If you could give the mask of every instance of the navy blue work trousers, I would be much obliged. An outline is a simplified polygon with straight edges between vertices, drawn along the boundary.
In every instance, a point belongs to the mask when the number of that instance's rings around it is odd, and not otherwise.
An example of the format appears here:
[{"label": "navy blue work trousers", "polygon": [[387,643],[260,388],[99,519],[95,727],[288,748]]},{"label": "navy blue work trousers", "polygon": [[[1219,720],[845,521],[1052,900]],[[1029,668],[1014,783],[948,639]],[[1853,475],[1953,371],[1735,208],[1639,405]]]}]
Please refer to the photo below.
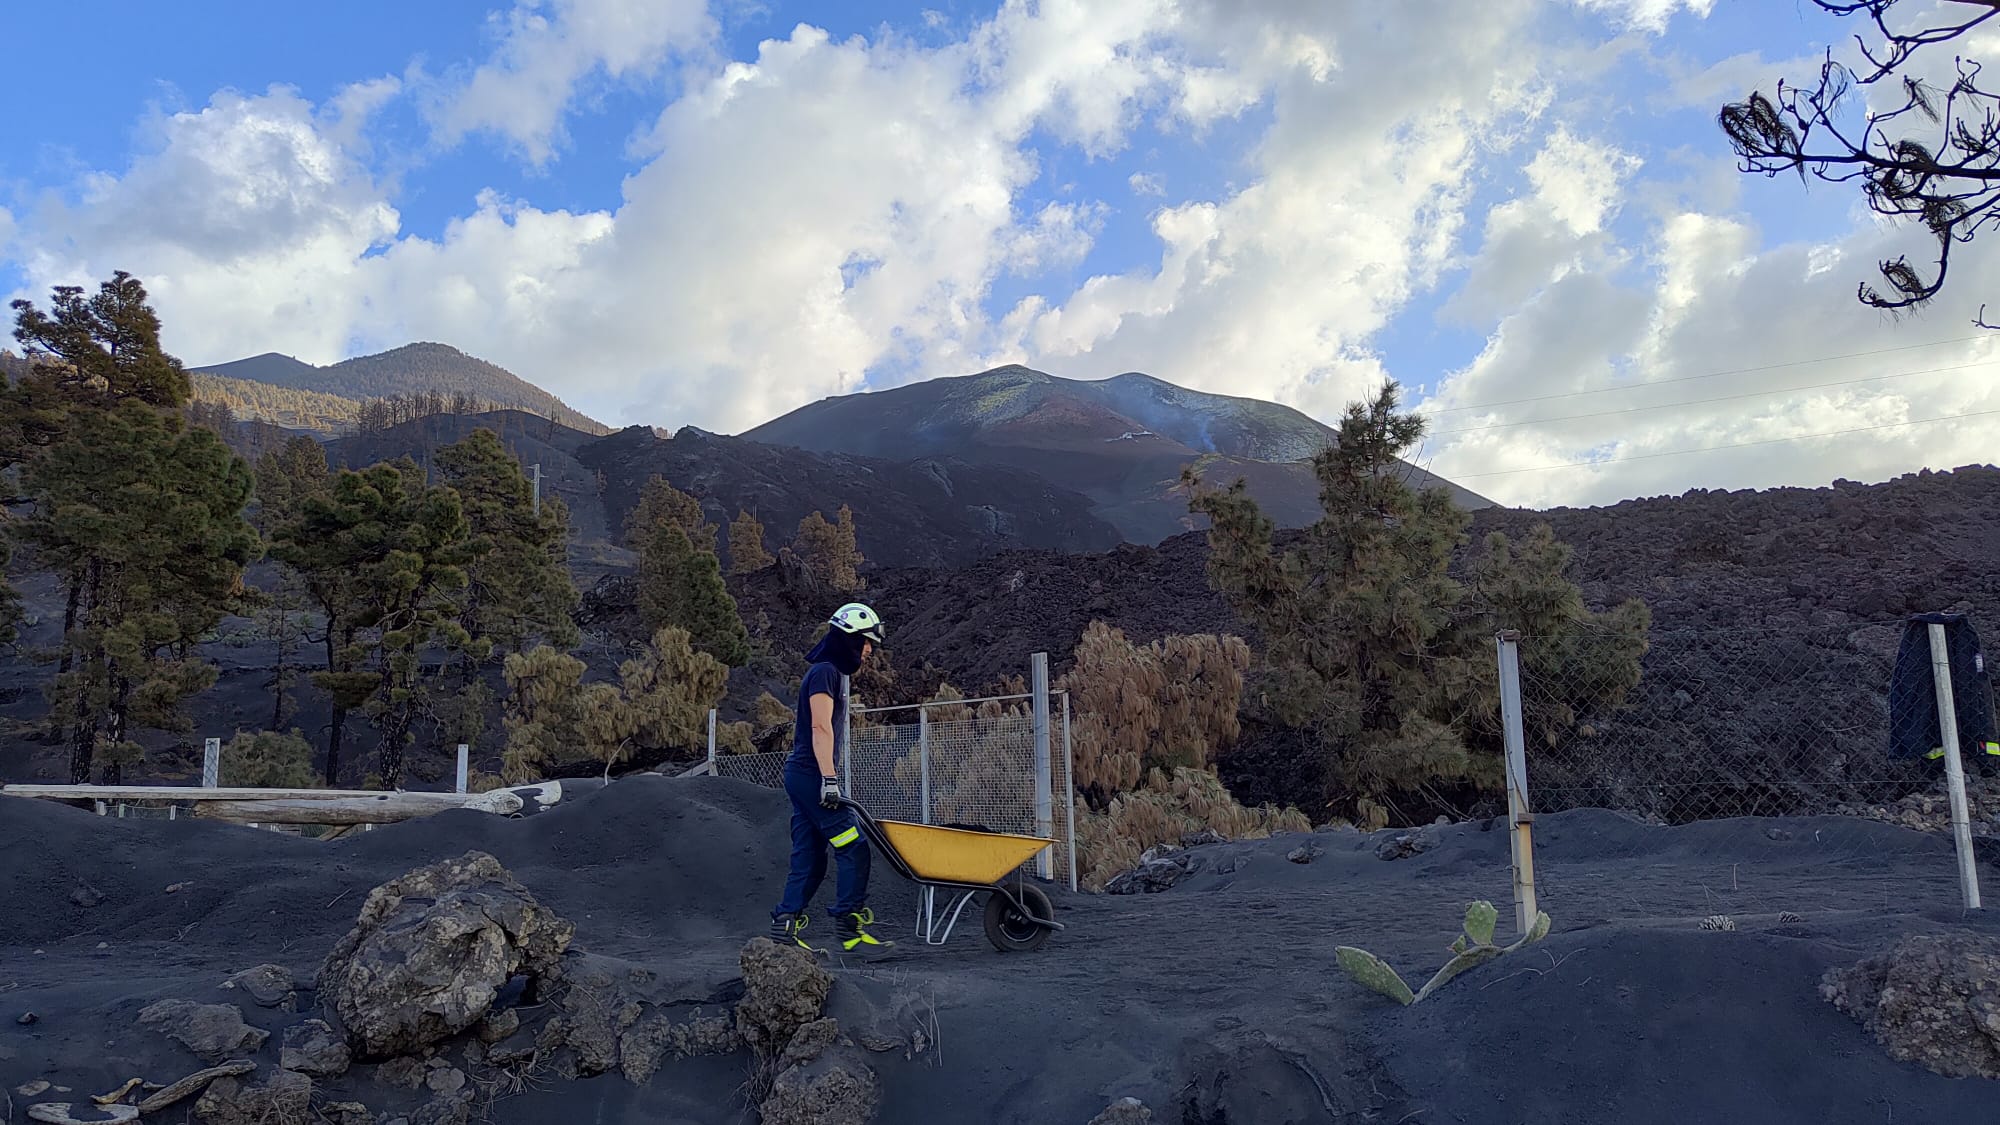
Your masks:
[{"label": "navy blue work trousers", "polygon": [[836,918],[865,908],[871,856],[867,842],[860,832],[855,817],[846,808],[826,809],[819,804],[821,780],[815,771],[786,767],[783,785],[792,805],[790,870],[782,902],[773,915],[803,915],[826,876],[828,847],[832,848],[838,867],[836,902],[830,913]]}]

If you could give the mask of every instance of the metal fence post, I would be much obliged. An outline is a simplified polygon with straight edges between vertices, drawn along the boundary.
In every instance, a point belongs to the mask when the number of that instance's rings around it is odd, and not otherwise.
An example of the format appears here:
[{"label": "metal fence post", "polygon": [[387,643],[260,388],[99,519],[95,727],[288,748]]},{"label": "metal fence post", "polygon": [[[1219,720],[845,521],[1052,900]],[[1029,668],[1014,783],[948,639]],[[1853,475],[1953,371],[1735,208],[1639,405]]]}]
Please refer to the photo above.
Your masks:
[{"label": "metal fence post", "polygon": [[1532,811],[1528,790],[1518,654],[1519,632],[1507,629],[1496,636],[1506,767],[1506,785],[1508,798],[1514,898],[1519,932],[1525,934],[1532,928],[1538,913],[1533,866]]},{"label": "metal fence post", "polygon": [[1966,909],[1980,909],[1982,905],[1975,858],[1972,849],[1969,812],[1958,735],[1947,638],[1944,625],[1933,621],[1928,627],[1936,702],[1947,781],[1952,826],[1958,862],[1963,902]]},{"label": "metal fence post", "polygon": [[1070,695],[1066,690],[1062,697],[1063,742],[1066,767],[1065,778],[1065,795],[1067,814],[1068,856],[1068,877],[1070,890],[1075,893],[1078,889],[1076,826],[1076,800],[1074,778],[1074,754],[1071,730]]},{"label": "metal fence post", "polygon": [[202,774],[202,788],[215,788],[219,786],[219,763],[221,740],[216,737],[205,738]]},{"label": "metal fence post", "polygon": [[919,709],[919,730],[918,747],[920,766],[920,822],[927,825],[931,823],[931,794],[930,779],[928,707],[920,704]]},{"label": "metal fence post", "polygon": [[[1033,721],[1035,756],[1034,770],[1036,834],[1044,838],[1053,839],[1052,790],[1052,765],[1050,725],[1048,654],[1034,653],[1031,659],[1033,702]],[[1045,879],[1053,879],[1053,857],[1045,850],[1037,857],[1038,874]]]},{"label": "metal fence post", "polygon": [[718,710],[713,708],[708,712],[707,721],[707,759],[710,775],[716,775],[717,751],[717,732]]},{"label": "metal fence post", "polygon": [[457,747],[455,788],[455,792],[462,794],[467,792],[469,767],[469,745],[461,743]]},{"label": "metal fence post", "polygon": [[843,675],[840,682],[841,700],[841,723],[836,735],[836,753],[839,757],[842,774],[842,786],[849,800],[858,800],[853,788],[853,757],[850,737],[851,731],[851,682],[848,676]]}]

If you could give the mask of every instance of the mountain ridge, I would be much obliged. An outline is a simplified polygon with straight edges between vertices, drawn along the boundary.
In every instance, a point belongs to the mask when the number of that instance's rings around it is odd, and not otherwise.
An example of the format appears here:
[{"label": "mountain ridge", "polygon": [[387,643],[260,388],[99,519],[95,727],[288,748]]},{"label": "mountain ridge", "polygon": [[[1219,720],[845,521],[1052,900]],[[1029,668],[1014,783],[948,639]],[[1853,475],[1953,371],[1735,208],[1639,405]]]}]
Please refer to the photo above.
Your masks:
[{"label": "mountain ridge", "polygon": [[224,363],[189,368],[194,373],[359,401],[405,395],[437,394],[468,397],[484,407],[519,409],[549,418],[571,428],[601,436],[613,429],[575,410],[556,395],[502,367],[445,344],[421,340],[382,352],[352,357],[331,365],[317,366],[274,351]]},{"label": "mountain ridge", "polygon": [[[1283,526],[1306,526],[1320,516],[1319,487],[1309,459],[1336,439],[1333,429],[1294,409],[1262,400],[1190,390],[1146,373],[1128,372],[1103,380],[1073,380],[1016,364],[965,376],[943,377],[890,389],[826,398],[742,433],[745,439],[817,452],[902,458],[951,456],[973,464],[1002,465],[1041,473],[1058,485],[1092,497],[1100,514],[1132,542],[1151,543],[1200,526],[1188,513],[1180,476],[1190,466],[1214,484],[1244,480],[1252,496]],[[1491,500],[1406,462],[1403,470],[1418,487],[1444,487],[1468,510],[1492,506]]]}]

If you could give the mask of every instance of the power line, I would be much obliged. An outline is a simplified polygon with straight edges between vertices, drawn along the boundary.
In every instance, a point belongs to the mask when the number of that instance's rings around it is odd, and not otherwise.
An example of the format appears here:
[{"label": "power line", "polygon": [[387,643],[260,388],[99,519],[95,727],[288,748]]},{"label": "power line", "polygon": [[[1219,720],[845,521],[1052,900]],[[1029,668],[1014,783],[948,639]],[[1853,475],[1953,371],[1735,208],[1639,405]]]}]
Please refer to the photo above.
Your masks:
[{"label": "power line", "polygon": [[1984,360],[1965,364],[1799,386],[1628,408],[1601,412],[1517,421],[1433,432],[1426,436],[1435,437],[1482,432],[1492,430],[1597,418],[1760,397],[1772,395],[1829,388],[1963,370],[1994,365],[2000,360]]},{"label": "power line", "polygon": [[[1432,415],[1567,398],[1647,387],[1668,385],[1859,358],[1930,347],[1988,339],[1989,335],[1979,335],[1930,342],[1751,367],[1718,371],[1702,374],[1575,391],[1452,407],[1440,407],[1427,412]],[[1424,411],[1424,406],[1420,405],[1415,410]]]},{"label": "power line", "polygon": [[2000,414],[2000,408],[1868,426],[1688,449],[1639,454],[1593,461],[1564,462],[1559,464],[1475,473],[1443,474],[1452,480],[1460,480],[1511,475],[1522,473],[1579,468],[1634,461],[1713,452],[1723,450],[1784,443],[1980,417]]}]

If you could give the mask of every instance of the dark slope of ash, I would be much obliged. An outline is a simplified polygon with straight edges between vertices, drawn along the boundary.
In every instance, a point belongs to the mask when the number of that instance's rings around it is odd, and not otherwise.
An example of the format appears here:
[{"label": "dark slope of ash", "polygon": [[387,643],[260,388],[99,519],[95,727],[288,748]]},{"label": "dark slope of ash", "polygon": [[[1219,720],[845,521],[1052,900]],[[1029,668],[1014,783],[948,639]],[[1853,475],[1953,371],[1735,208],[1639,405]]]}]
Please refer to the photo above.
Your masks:
[{"label": "dark slope of ash", "polygon": [[[1824,1125],[1902,1120],[1977,1120],[1993,1089],[1888,1061],[1853,1023],[1814,993],[1819,971],[1886,949],[1905,933],[2000,924],[1958,915],[1946,843],[1885,825],[1845,825],[1837,848],[1814,834],[1829,822],[1762,820],[1659,829],[1604,813],[1569,813],[1538,822],[1555,934],[1544,943],[1472,973],[1417,1009],[1396,1009],[1344,978],[1332,963],[1335,944],[1363,945],[1419,979],[1440,964],[1466,900],[1507,901],[1507,835],[1490,822],[1431,827],[1417,855],[1387,862],[1377,852],[1395,833],[1320,832],[1321,855],[1306,865],[1287,860],[1299,837],[1196,848],[1197,873],[1160,895],[1055,897],[1067,929],[1034,956],[996,955],[970,921],[944,948],[911,941],[908,889],[878,864],[878,910],[906,945],[877,964],[835,959],[835,1011],[847,1022],[914,1003],[937,1028],[934,1050],[870,1056],[884,1083],[881,1122],[1085,1122],[1117,1097],[1140,1097],[1166,1122],[1540,1119],[1553,1122],[1733,1120]],[[645,971],[647,1002],[716,1010],[741,993],[735,952],[763,923],[788,850],[782,796],[728,780],[633,777],[529,819],[450,813],[327,844],[200,822],[117,821],[42,803],[0,799],[0,896],[0,1080],[8,1089],[42,1079],[98,1093],[137,1075],[168,1082],[199,1064],[134,1018],[161,998],[240,1004],[251,1024],[274,1032],[309,1015],[315,998],[302,991],[297,1015],[262,1009],[217,986],[230,974],[266,961],[290,968],[304,986],[371,888],[420,864],[478,849],[497,855],[542,902],[572,920],[588,964]],[[545,1078],[491,1106],[494,1123],[744,1121],[733,1100],[747,1075],[740,1057],[675,1061],[643,1088],[613,1074],[576,1083]],[[364,1066],[321,1092],[383,1111],[407,1106]],[[1737,932],[1697,932],[1699,915],[1732,913]],[[1899,888],[1891,910],[1857,889],[1891,881]]]}]

